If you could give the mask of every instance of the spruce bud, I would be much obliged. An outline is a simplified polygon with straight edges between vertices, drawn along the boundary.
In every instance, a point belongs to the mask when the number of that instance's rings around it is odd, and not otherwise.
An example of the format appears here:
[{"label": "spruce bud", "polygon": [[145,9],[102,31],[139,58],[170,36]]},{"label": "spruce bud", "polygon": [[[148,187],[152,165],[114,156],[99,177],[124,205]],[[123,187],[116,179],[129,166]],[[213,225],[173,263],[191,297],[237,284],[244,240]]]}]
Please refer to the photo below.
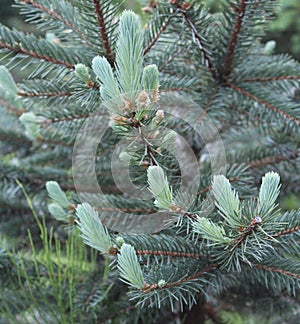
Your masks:
[{"label": "spruce bud", "polygon": [[91,80],[91,76],[90,76],[88,67],[83,64],[80,63],[75,65],[75,75],[81,80],[85,83],[88,84]]}]

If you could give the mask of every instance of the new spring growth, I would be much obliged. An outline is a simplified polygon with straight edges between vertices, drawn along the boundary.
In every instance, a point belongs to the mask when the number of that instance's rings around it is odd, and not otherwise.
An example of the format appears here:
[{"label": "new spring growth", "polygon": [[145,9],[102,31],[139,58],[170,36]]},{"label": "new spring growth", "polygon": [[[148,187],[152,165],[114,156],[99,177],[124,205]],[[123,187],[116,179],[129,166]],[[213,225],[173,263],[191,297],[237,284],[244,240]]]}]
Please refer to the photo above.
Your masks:
[{"label": "new spring growth", "polygon": [[164,111],[162,110],[158,110],[155,115],[155,116],[152,121],[154,125],[159,125],[161,123],[164,118]]},{"label": "new spring growth", "polygon": [[40,132],[40,123],[44,121],[44,118],[36,116],[33,112],[26,112],[21,115],[19,119],[22,124],[24,125],[25,129],[25,134],[29,139],[33,141],[37,140],[41,138],[39,134]]},{"label": "new spring growth", "polygon": [[75,75],[86,84],[89,85],[91,82],[91,76],[90,76],[88,67],[83,64],[80,63],[75,65]]},{"label": "new spring growth", "polygon": [[161,278],[158,282],[158,284],[157,284],[159,288],[163,288],[166,284],[166,281],[162,279]]},{"label": "new spring growth", "polygon": [[14,107],[18,109],[23,110],[21,101],[18,96],[18,89],[16,84],[12,76],[6,67],[2,66],[0,66],[0,98],[6,100],[11,103]]},{"label": "new spring growth", "polygon": [[64,192],[56,181],[48,181],[46,184],[46,188],[51,199],[52,199],[59,205],[64,208],[69,208],[70,204],[65,193]]},{"label": "new spring growth", "polygon": [[18,90],[16,84],[13,79],[9,71],[4,66],[0,66],[0,88],[4,89],[8,91],[16,94]]},{"label": "new spring growth", "polygon": [[159,80],[159,73],[158,69],[156,65],[151,65],[147,66],[143,69],[142,82],[144,90],[148,92],[151,96],[151,99],[156,103],[158,102],[159,96],[158,98]]},{"label": "new spring growth", "polygon": [[149,189],[155,199],[154,203],[158,208],[163,209],[168,209],[166,210],[172,209],[173,203],[172,187],[171,189],[170,187],[167,178],[164,173],[163,169],[161,167],[157,166],[149,166],[148,171],[147,169],[148,175],[148,179]]},{"label": "new spring growth", "polygon": [[115,240],[116,244],[118,248],[121,248],[124,243],[125,245],[125,241],[123,237],[119,236],[117,236]]}]

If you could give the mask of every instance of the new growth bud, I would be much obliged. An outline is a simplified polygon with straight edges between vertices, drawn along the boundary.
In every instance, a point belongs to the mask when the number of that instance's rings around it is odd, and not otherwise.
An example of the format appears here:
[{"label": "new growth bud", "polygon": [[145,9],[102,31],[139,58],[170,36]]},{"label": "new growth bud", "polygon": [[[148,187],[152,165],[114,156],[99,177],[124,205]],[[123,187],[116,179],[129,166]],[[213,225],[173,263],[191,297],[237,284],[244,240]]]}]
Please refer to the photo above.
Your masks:
[{"label": "new growth bud", "polygon": [[83,64],[80,63],[75,65],[75,75],[85,83],[88,84],[91,80],[91,76],[90,76],[88,67],[87,67]]},{"label": "new growth bud", "polygon": [[154,119],[153,117],[153,122],[155,125],[159,125],[164,118],[164,111],[162,110],[158,110],[156,113]]}]

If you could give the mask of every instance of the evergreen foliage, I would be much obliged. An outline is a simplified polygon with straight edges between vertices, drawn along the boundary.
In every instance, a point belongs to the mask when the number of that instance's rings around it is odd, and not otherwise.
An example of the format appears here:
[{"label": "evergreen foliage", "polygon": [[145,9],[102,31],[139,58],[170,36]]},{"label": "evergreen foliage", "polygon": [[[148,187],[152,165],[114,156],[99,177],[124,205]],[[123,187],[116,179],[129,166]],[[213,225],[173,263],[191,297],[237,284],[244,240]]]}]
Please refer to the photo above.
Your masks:
[{"label": "evergreen foliage", "polygon": [[[0,148],[0,200],[2,248],[0,252],[1,282],[1,320],[16,322],[25,314],[24,323],[139,322],[173,322],[180,318],[188,323],[204,322],[197,315],[206,313],[215,323],[221,320],[207,308],[220,303],[219,295],[230,300],[233,291],[238,297],[248,293],[255,299],[260,298],[257,290],[263,289],[274,303],[277,298],[283,306],[286,300],[293,300],[293,306],[299,313],[300,259],[299,240],[300,210],[281,210],[279,203],[281,193],[300,195],[300,100],[300,64],[287,55],[273,55],[269,45],[260,43],[265,27],[276,11],[277,1],[237,0],[224,1],[221,12],[211,13],[198,1],[151,1],[143,9],[148,12],[144,27],[139,17],[131,11],[120,12],[120,6],[109,0],[72,1],[44,0],[15,0],[26,19],[48,34],[42,38],[0,25],[0,47],[4,55],[0,69]],[[15,69],[26,69],[27,77],[16,83],[9,72]],[[23,235],[20,240],[10,244],[8,234]],[[290,309],[279,315],[293,321],[293,313]],[[265,314],[268,321],[275,314]],[[225,312],[223,318],[231,317]]]}]

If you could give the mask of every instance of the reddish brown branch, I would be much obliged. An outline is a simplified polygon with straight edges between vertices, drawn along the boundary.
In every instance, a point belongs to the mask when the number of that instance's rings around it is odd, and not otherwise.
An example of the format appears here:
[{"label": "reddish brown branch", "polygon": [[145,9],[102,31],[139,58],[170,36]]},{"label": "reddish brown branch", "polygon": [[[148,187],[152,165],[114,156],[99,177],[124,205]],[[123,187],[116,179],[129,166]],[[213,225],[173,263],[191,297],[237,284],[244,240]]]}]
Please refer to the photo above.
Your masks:
[{"label": "reddish brown branch", "polygon": [[265,165],[276,164],[281,162],[295,159],[299,156],[299,152],[294,152],[292,155],[288,156],[271,156],[265,157],[261,159],[255,160],[248,163],[248,166],[251,168],[255,168],[260,167]]},{"label": "reddish brown branch", "polygon": [[234,59],[235,50],[237,43],[238,37],[240,33],[242,27],[243,19],[245,14],[246,8],[246,1],[244,0],[240,0],[239,8],[237,8],[237,14],[235,23],[232,30],[231,36],[229,42],[225,59],[225,63],[223,73],[223,77],[226,79],[231,74],[233,61]]},{"label": "reddish brown branch", "polygon": [[206,49],[204,44],[203,39],[199,33],[198,32],[196,27],[194,23],[191,19],[187,12],[182,6],[182,4],[181,4],[176,1],[172,1],[172,2],[177,8],[181,13],[191,30],[193,38],[193,41],[197,44],[199,48],[203,58],[203,62],[210,72],[213,78],[216,79],[216,72],[211,61],[209,53]]},{"label": "reddish brown branch", "polygon": [[180,87],[176,88],[175,86],[174,88],[170,88],[162,89],[160,90],[161,94],[163,92],[170,92],[185,91],[189,91],[192,89]]},{"label": "reddish brown branch", "polygon": [[49,119],[41,121],[42,124],[49,124],[61,122],[67,122],[80,119],[85,119],[90,115],[86,114],[88,115],[77,116],[65,117],[61,118]]},{"label": "reddish brown branch", "polygon": [[[172,251],[152,250],[136,250],[136,254],[138,255],[142,255],[165,256],[176,258],[185,258],[200,259],[207,258],[207,256],[201,255],[197,253],[178,252]],[[115,255],[119,254],[119,250],[117,248],[113,247],[111,247],[108,251],[107,253],[111,255]]]},{"label": "reddish brown branch", "polygon": [[299,225],[292,228],[289,228],[285,230],[279,232],[271,236],[274,237],[278,237],[286,235],[292,234],[298,231],[300,231],[300,227]]},{"label": "reddish brown branch", "polygon": [[101,4],[99,0],[92,0],[94,5],[94,10],[96,14],[96,18],[99,26],[99,31],[101,36],[102,42],[106,55],[105,55],[108,61],[113,67],[114,63],[114,55],[112,51],[110,43],[107,32],[104,16]]},{"label": "reddish brown branch", "polygon": [[239,87],[229,82],[228,81],[227,85],[236,91],[258,103],[275,112],[279,114],[285,118],[288,119],[298,125],[300,125],[300,120],[294,117],[278,108],[265,101],[260,99],[254,95]]},{"label": "reddish brown branch", "polygon": [[200,123],[202,122],[205,117],[207,113],[207,112],[211,106],[216,96],[218,91],[218,86],[213,93],[211,95],[205,107],[202,112],[198,121]]},{"label": "reddish brown branch", "polygon": [[17,93],[19,94],[18,95],[22,97],[27,97],[31,98],[38,97],[52,97],[67,96],[71,96],[72,94],[73,93],[68,91],[56,92],[31,92],[21,91]]},{"label": "reddish brown branch", "polygon": [[209,272],[218,268],[219,268],[219,264],[215,263],[202,270],[191,276],[185,278],[176,282],[174,282],[166,283],[163,287],[159,287],[158,284],[148,284],[146,283],[144,289],[143,287],[144,292],[148,293],[152,291],[152,290],[169,288],[181,285],[186,282],[196,279]]},{"label": "reddish brown branch", "polygon": [[67,20],[58,13],[53,9],[51,10],[34,1],[30,0],[20,0],[25,4],[27,4],[32,6],[47,14],[51,17],[60,21],[66,26],[72,30],[77,34],[79,35],[81,39],[88,43],[88,41],[84,34],[74,25]]},{"label": "reddish brown branch", "polygon": [[136,250],[136,254],[139,255],[151,255],[166,256],[180,258],[186,258],[199,259],[203,259],[204,256],[196,253],[192,253],[178,252],[172,251],[150,250]]},{"label": "reddish brown branch", "polygon": [[257,269],[262,270],[267,270],[272,272],[279,273],[292,277],[294,277],[298,279],[300,279],[300,275],[298,274],[283,270],[283,269],[271,267],[266,266],[257,264],[253,264]]},{"label": "reddish brown branch", "polygon": [[267,77],[251,78],[245,79],[240,82],[267,82],[276,81],[293,80],[299,80],[300,78],[300,76],[280,76],[276,77]]},{"label": "reddish brown branch", "polygon": [[165,68],[166,66],[170,64],[181,51],[179,48],[178,50],[171,55],[159,68],[159,72],[162,72]]},{"label": "reddish brown branch", "polygon": [[74,65],[67,62],[53,58],[49,57],[50,56],[40,54],[30,50],[28,50],[22,47],[15,47],[9,44],[3,43],[5,42],[0,41],[0,47],[7,49],[17,54],[19,53],[36,58],[42,60],[55,64],[62,65],[70,69],[74,69]]},{"label": "reddish brown branch", "polygon": [[231,247],[230,252],[232,252],[243,242],[247,239],[247,237],[251,235],[262,222],[262,221],[261,217],[257,216],[258,217],[253,218],[247,227],[242,228],[239,230],[240,236],[232,242],[235,244]]},{"label": "reddish brown branch", "polygon": [[157,33],[150,43],[148,45],[144,51],[144,55],[146,55],[156,43],[161,35],[166,29],[170,22],[172,18],[172,16],[169,16],[168,19],[165,20]]}]

